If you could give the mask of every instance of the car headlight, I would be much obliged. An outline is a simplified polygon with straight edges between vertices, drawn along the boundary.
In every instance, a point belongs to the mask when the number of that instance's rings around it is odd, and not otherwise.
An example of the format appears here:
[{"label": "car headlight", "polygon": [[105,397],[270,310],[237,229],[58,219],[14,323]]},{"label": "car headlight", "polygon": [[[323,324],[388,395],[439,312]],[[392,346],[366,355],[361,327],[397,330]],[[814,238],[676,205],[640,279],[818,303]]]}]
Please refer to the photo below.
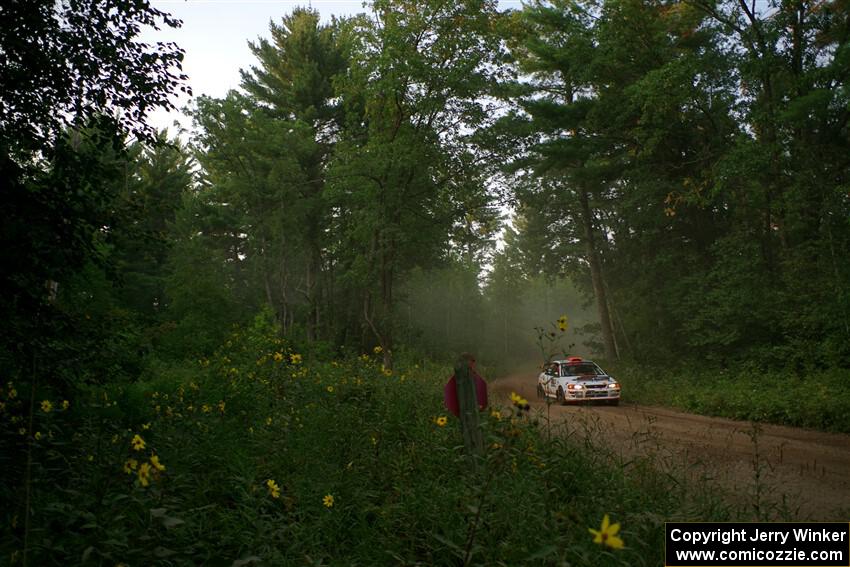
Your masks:
[{"label": "car headlight", "polygon": [[608,386],[609,389],[620,389],[620,387],[619,383],[615,383],[610,383]]},{"label": "car headlight", "polygon": [[569,390],[579,390],[583,389],[583,386],[579,384],[568,384],[568,386],[567,386]]}]

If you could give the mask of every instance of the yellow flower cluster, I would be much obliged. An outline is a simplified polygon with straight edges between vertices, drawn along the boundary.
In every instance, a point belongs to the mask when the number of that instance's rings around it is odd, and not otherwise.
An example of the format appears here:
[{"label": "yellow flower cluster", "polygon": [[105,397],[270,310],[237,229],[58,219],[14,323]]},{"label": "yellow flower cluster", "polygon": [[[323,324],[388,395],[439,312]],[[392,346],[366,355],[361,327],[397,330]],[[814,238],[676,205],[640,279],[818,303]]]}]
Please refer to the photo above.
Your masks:
[{"label": "yellow flower cluster", "polygon": [[289,356],[291,364],[295,365],[303,363],[302,362],[302,354],[293,353],[289,355]]},{"label": "yellow flower cluster", "polygon": [[140,463],[135,459],[131,458],[126,460],[124,464],[123,469],[126,474],[132,474],[135,472],[140,485],[144,487],[148,487],[153,477],[166,470],[166,467],[160,461],[158,455],[155,454],[150,457],[150,461]]},{"label": "yellow flower cluster", "polygon": [[[166,470],[166,466],[161,463],[158,454],[152,453],[148,461],[141,462],[134,458],[128,458],[123,465],[123,471],[127,474],[132,474],[135,472],[138,482],[142,487],[146,487],[150,485],[151,480],[156,478],[162,472]],[[147,445],[143,438],[139,434],[135,434],[131,440],[131,447],[133,451],[139,452],[144,450]],[[143,429],[150,430],[150,424],[144,424]]]}]

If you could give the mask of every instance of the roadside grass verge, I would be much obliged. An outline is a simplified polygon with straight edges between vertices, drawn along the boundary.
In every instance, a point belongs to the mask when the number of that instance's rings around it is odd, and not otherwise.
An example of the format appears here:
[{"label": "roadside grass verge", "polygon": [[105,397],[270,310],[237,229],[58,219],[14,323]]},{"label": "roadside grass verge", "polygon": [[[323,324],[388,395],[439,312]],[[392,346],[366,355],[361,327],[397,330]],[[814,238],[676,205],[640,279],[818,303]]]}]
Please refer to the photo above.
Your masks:
[{"label": "roadside grass verge", "polygon": [[611,365],[611,371],[623,385],[624,400],[649,405],[666,406],[700,414],[837,432],[850,433],[850,369],[814,370],[803,376],[790,372],[745,370],[713,370],[656,368],[634,365]]},{"label": "roadside grass verge", "polygon": [[[552,434],[542,414],[526,415],[515,407],[495,407],[483,415],[488,450],[476,475],[463,454],[457,422],[442,408],[442,386],[450,371],[443,366],[400,362],[394,372],[381,368],[377,352],[327,364],[309,360],[284,341],[255,332],[236,333],[214,357],[185,364],[153,366],[138,383],[84,389],[68,404],[37,391],[30,428],[25,382],[2,384],[3,413],[0,417],[0,462],[5,479],[0,491],[0,553],[4,563],[35,565],[415,565],[662,565],[663,523],[670,520],[720,521],[745,518],[711,490],[661,472],[650,460],[619,461],[587,436]],[[595,544],[588,528],[598,530],[605,514],[622,526],[623,550]]]}]

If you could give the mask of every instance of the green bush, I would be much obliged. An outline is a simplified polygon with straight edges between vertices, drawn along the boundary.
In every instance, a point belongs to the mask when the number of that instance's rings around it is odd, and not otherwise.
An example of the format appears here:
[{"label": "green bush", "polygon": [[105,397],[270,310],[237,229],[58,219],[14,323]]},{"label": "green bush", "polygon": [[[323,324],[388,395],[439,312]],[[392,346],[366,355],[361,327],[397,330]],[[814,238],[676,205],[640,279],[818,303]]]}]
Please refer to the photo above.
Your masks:
[{"label": "green bush", "polygon": [[719,370],[686,368],[672,369],[623,364],[611,370],[623,384],[624,399],[644,404],[673,407],[694,413],[839,432],[850,432],[850,391],[846,386],[850,381],[850,370],[836,368],[823,370],[812,369],[803,376],[793,371],[768,371],[751,368]]}]

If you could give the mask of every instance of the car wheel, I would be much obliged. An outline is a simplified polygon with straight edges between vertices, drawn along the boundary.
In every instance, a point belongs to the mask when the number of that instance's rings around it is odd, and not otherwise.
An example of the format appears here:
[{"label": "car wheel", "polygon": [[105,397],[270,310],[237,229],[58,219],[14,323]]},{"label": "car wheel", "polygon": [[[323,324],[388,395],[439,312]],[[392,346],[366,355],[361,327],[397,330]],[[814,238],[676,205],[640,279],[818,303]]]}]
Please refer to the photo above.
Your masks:
[{"label": "car wheel", "polygon": [[557,391],[556,398],[558,403],[565,406],[566,402],[565,397],[563,389],[560,386]]},{"label": "car wheel", "polygon": [[538,399],[542,399],[545,398],[545,393],[542,385],[538,383],[537,388],[537,395]]}]

